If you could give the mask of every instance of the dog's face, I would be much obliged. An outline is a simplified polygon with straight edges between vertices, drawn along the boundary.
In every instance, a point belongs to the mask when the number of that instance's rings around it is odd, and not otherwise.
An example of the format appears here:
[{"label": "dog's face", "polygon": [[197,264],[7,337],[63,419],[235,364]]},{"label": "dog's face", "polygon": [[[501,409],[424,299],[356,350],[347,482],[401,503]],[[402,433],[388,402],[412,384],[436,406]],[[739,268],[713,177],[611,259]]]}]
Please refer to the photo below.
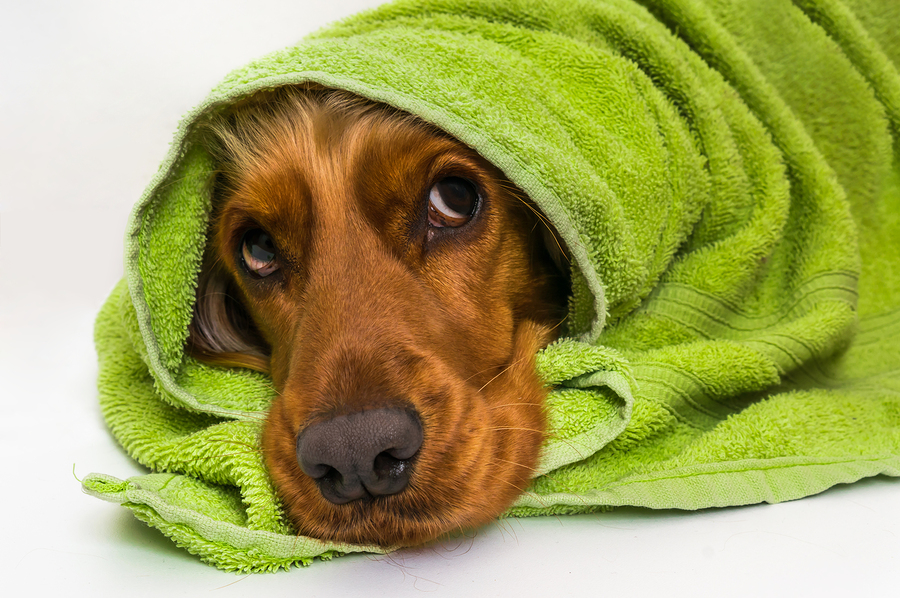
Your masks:
[{"label": "dog's face", "polygon": [[[213,221],[198,309],[192,329],[196,352],[210,359],[268,369],[278,392],[267,419],[263,440],[265,460],[288,514],[301,534],[343,542],[406,545],[428,541],[447,531],[479,525],[499,515],[529,483],[545,435],[544,388],[534,369],[534,353],[554,338],[567,293],[543,245],[540,219],[517,189],[498,170],[468,147],[411,117],[334,92],[279,94],[240,110],[217,127],[219,164]],[[223,292],[237,300],[227,306],[216,303]]]}]

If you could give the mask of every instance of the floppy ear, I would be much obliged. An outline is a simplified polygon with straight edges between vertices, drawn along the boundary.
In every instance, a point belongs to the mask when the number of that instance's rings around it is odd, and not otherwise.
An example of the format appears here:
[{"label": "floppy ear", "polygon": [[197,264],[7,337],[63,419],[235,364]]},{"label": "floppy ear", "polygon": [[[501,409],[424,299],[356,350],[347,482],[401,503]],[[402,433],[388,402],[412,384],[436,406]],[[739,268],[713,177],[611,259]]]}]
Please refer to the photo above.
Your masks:
[{"label": "floppy ear", "polygon": [[226,191],[229,187],[234,157],[230,151],[242,147],[233,131],[233,119],[220,115],[203,124],[200,131],[217,165],[208,183],[212,206],[208,234],[208,243],[199,276],[194,311],[185,348],[185,353],[202,362],[223,367],[241,367],[268,373],[270,349],[257,330],[249,314],[242,304],[240,294],[231,275],[221,264],[221,260],[215,248],[216,226],[219,212],[225,201]]},{"label": "floppy ear", "polygon": [[239,299],[239,295],[229,274],[207,258],[204,262],[198,281],[197,298],[186,344],[186,353],[203,362],[224,367],[242,367],[265,373],[269,373],[269,349]]}]

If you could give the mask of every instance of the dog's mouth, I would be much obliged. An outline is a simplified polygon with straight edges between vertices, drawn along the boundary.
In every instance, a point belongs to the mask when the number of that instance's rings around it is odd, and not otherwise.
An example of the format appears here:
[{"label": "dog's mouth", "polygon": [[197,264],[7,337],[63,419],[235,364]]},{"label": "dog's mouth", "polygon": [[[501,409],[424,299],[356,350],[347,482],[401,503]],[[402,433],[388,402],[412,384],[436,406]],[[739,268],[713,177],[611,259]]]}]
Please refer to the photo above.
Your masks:
[{"label": "dog's mouth", "polygon": [[[534,354],[539,340],[532,335],[523,343],[519,343],[513,360],[484,388],[462,378],[444,377],[437,391],[431,377],[410,382],[406,400],[383,401],[359,407],[330,408],[328,412],[297,415],[300,402],[289,386],[270,409],[263,439],[264,457],[287,514],[299,534],[330,541],[397,547],[426,543],[446,533],[480,526],[498,517],[530,483],[544,438],[545,425],[544,402],[546,391],[534,368]],[[435,363],[422,363],[423,370],[441,371]]]}]

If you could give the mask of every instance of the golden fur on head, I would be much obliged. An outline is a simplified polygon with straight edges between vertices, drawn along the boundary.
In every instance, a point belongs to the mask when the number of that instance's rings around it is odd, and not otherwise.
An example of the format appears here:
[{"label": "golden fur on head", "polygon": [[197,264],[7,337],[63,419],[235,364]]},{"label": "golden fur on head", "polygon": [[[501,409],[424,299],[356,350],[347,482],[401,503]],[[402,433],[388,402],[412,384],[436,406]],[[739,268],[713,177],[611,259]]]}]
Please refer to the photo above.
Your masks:
[{"label": "golden fur on head", "polygon": [[[555,338],[568,289],[542,242],[545,226],[524,195],[484,158],[448,135],[405,113],[333,90],[288,88],[257,96],[209,125],[212,150],[218,165],[214,194],[214,212],[189,347],[201,360],[268,371],[279,393],[268,416],[262,441],[266,464],[297,532],[323,539],[388,546],[421,543],[450,530],[483,524],[504,511],[529,482],[545,435],[544,387],[534,370],[534,353]],[[421,447],[403,465],[409,482],[393,493],[370,492],[337,505],[298,462],[298,434],[345,415],[400,409],[421,426]],[[439,190],[447,191],[463,208],[448,209]]]}]

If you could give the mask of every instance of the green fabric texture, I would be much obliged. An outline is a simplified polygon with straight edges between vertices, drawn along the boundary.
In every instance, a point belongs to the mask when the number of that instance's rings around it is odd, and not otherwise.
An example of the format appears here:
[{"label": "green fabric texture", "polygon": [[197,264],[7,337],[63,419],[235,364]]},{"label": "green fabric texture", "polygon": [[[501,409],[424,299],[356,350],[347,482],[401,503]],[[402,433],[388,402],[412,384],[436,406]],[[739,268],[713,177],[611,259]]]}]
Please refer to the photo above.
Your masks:
[{"label": "green fabric texture", "polygon": [[256,91],[305,81],[341,88],[421,116],[473,147],[528,193],[553,224],[571,254],[572,290],[565,336],[538,355],[539,370],[552,389],[547,403],[551,430],[537,477],[508,513],[515,515],[586,512],[621,505],[687,509],[791,500],[875,474],[900,475],[900,116],[900,10],[894,0],[542,0],[423,0],[396,2],[347,19],[232,73],[182,122],[169,153],[132,215],[126,240],[126,280],[115,289],[97,319],[100,401],[109,428],[132,456],[155,472],[124,481],[93,473],[82,482],[86,492],[123,505],[205,561],[227,570],[268,571],[373,547],[339,545],[294,535],[286,523],[259,453],[259,431],[274,390],[262,374],[203,365],[183,355],[207,225],[211,160],[193,132],[203,119]]}]

